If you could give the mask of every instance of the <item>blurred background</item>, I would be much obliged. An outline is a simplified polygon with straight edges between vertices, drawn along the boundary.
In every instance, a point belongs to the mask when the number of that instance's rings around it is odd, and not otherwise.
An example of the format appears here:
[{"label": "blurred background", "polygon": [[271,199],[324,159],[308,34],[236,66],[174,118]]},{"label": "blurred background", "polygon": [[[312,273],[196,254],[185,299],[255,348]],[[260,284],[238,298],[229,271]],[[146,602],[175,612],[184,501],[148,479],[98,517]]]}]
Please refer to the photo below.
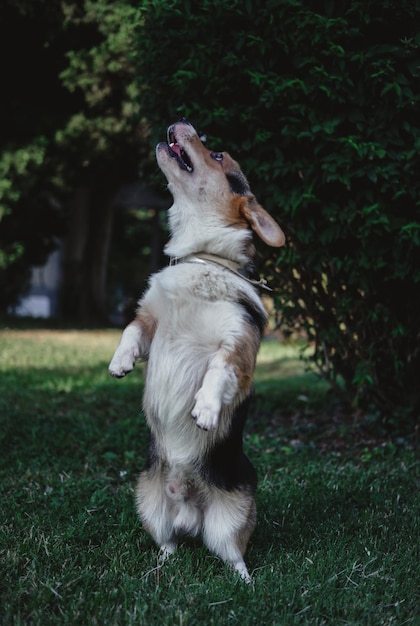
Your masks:
[{"label": "blurred background", "polygon": [[270,303],[272,333],[283,342],[300,336],[313,347],[309,361],[342,400],[350,406],[406,419],[419,409],[420,228],[418,155],[420,146],[419,85],[420,63],[419,4],[412,1],[356,1],[246,0],[189,2],[177,0],[111,1],[3,0],[0,9],[0,34],[2,90],[0,109],[0,312],[4,320],[19,317],[54,319],[57,323],[82,327],[123,326],[131,317],[148,275],[166,264],[161,252],[167,237],[165,212],[172,202],[154,159],[154,145],[165,138],[167,125],[185,115],[206,137],[209,148],[228,151],[241,165],[260,203],[275,217],[287,235],[287,245],[278,251],[261,250],[260,269],[275,291]]}]

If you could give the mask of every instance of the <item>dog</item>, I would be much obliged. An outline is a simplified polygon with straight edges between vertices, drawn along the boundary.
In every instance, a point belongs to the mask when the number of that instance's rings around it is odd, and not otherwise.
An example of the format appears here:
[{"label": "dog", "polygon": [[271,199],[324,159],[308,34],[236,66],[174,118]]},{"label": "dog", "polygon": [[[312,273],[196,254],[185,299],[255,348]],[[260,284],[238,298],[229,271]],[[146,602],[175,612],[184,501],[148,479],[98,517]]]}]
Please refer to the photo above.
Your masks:
[{"label": "dog", "polygon": [[284,244],[285,237],[277,223],[258,203],[239,165],[227,153],[207,150],[194,128],[185,118],[167,128],[167,141],[156,146],[157,163],[167,179],[173,202],[168,214],[170,238],[163,251],[171,260],[166,268],[151,276],[148,288],[140,300],[135,320],[125,328],[109,367],[111,376],[120,378],[131,372],[138,358],[147,360],[143,406],[150,434],[146,466],[140,475],[136,490],[137,510],[143,525],[160,548],[162,560],[173,553],[181,535],[200,536],[208,549],[234,568],[246,583],[252,581],[243,557],[256,523],[255,491],[257,484],[256,471],[242,449],[242,433],[252,390],[255,362],[267,317],[259,293],[265,282],[255,275],[253,231],[269,246],[277,247]]}]

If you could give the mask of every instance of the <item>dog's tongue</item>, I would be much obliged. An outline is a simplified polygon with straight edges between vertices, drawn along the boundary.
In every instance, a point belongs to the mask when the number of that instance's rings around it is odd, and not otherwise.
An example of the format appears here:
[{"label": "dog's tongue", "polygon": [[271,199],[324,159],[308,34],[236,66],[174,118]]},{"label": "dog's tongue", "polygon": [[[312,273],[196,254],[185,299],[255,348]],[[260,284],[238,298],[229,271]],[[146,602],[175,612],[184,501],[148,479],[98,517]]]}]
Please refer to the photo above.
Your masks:
[{"label": "dog's tongue", "polygon": [[171,150],[177,154],[179,156],[181,156],[181,150],[180,146],[176,143],[171,143],[170,146]]}]

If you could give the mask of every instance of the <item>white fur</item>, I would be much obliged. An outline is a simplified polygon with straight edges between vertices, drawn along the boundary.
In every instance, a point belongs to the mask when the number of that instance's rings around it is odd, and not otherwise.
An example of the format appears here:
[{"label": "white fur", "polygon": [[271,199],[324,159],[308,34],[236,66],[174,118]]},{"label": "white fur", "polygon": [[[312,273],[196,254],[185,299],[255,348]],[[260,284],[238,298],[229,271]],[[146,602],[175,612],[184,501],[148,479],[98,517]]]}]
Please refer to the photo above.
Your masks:
[{"label": "white fur", "polygon": [[185,206],[175,202],[168,213],[170,230],[173,235],[165,247],[165,253],[169,256],[176,258],[182,258],[200,251],[207,252],[224,257],[234,259],[243,265],[249,260],[244,252],[244,244],[252,239],[251,231],[244,229],[228,229],[218,213],[214,211],[205,211],[198,213],[194,209],[193,204]]},{"label": "white fur", "polygon": [[110,365],[110,374],[120,377],[132,370],[134,354],[148,358],[147,375],[143,403],[146,415],[154,415],[161,422],[162,451],[173,463],[186,463],[196,452],[196,448],[202,435],[194,426],[193,422],[185,424],[185,414],[192,414],[198,426],[210,430],[216,427],[221,408],[234,400],[237,389],[237,381],[231,365],[226,365],[227,358],[238,349],[245,332],[241,307],[232,300],[239,286],[259,310],[265,315],[261,302],[253,287],[227,270],[200,263],[186,263],[166,268],[151,278],[149,288],[140,303],[141,307],[159,320],[151,346],[143,337],[137,325],[131,324],[124,330],[120,343]]},{"label": "white fur", "polygon": [[236,377],[232,366],[225,363],[224,349],[219,349],[214,356],[208,366],[201,387],[195,395],[195,404],[191,414],[196,420],[196,425],[205,430],[211,430],[216,428],[218,424],[218,418],[223,404],[230,404],[236,395],[238,385]]},{"label": "white fur", "polygon": [[130,325],[126,327],[119,344],[109,366],[109,371],[112,376],[117,377],[123,377],[133,369],[136,361],[140,355],[142,340],[140,328],[136,325]]}]

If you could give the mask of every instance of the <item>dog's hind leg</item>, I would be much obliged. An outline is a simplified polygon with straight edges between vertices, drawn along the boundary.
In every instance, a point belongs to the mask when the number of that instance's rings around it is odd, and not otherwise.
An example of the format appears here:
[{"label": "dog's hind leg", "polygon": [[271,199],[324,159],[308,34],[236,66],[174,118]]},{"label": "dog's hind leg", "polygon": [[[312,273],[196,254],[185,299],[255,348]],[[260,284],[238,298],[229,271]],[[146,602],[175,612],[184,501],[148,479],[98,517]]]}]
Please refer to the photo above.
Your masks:
[{"label": "dog's hind leg", "polygon": [[219,491],[212,497],[204,514],[203,535],[204,542],[209,549],[236,570],[244,581],[248,583],[252,580],[243,558],[249,538],[255,526],[256,518],[256,508],[253,496],[240,491],[232,492]]},{"label": "dog's hind leg", "polygon": [[164,490],[162,476],[158,473],[150,469],[141,472],[136,489],[136,497],[137,511],[142,522],[146,530],[152,537],[160,549],[160,560],[163,561],[176,551],[177,543],[177,537],[173,522],[173,515],[170,504]]}]

